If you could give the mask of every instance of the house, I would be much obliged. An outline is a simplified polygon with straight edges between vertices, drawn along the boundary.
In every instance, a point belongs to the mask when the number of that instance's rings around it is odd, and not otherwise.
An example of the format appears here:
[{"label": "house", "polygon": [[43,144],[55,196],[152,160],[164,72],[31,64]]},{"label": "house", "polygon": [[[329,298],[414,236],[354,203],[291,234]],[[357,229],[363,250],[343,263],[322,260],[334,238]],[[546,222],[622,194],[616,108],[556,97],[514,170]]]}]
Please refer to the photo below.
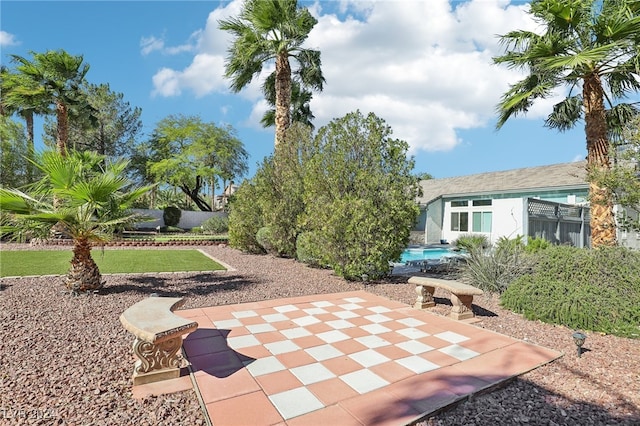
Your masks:
[{"label": "house", "polygon": [[513,238],[518,235],[543,237],[555,243],[588,246],[590,242],[588,195],[588,184],[586,180],[585,161],[485,173],[472,175],[421,181],[422,194],[417,199],[421,212],[413,234],[422,233],[426,245],[443,241],[454,241],[463,234],[484,234],[492,244],[502,237]]}]

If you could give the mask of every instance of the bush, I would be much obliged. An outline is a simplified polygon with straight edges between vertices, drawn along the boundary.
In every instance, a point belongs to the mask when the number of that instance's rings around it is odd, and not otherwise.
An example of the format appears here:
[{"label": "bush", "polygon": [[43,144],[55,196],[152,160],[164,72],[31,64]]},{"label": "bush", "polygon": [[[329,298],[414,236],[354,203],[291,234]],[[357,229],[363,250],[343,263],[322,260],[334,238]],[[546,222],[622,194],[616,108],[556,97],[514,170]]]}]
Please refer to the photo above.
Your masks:
[{"label": "bush", "polygon": [[164,225],[168,227],[175,227],[179,224],[181,216],[181,210],[174,206],[169,206],[164,209],[163,214]]},{"label": "bush", "polygon": [[296,256],[297,260],[313,267],[320,267],[322,264],[322,246],[316,233],[310,232],[306,232],[299,234],[296,243]]},{"label": "bush", "polygon": [[482,244],[479,244],[480,240],[476,240],[477,244],[469,244],[467,250],[469,254],[467,260],[462,269],[462,276],[465,281],[485,291],[497,293],[503,293],[516,278],[530,271],[532,259],[525,255],[521,236],[514,239],[501,238],[491,250],[484,249]]},{"label": "bush", "polygon": [[256,239],[256,235],[259,229],[263,226],[262,213],[260,206],[256,202],[257,192],[254,178],[246,181],[242,183],[230,201],[229,206],[229,244],[230,246],[249,253],[261,254],[266,253]]},{"label": "bush", "polygon": [[260,228],[256,234],[256,239],[258,243],[263,249],[266,252],[270,254],[278,254],[273,243],[272,231],[270,227],[266,226],[261,228]]},{"label": "bush", "polygon": [[202,234],[203,232],[203,231],[202,227],[194,227],[190,229],[190,232],[196,234]]},{"label": "bush", "polygon": [[229,221],[227,216],[214,216],[201,223],[202,231],[206,233],[217,234],[227,233],[229,230]]},{"label": "bush", "polygon": [[564,246],[552,246],[535,254],[538,261],[531,274],[524,275],[515,280],[504,293],[501,300],[503,306],[514,311],[522,314],[529,319],[564,325],[569,327],[602,332],[620,336],[636,338],[640,337],[640,253],[624,248],[602,248],[590,250]]},{"label": "bush", "polygon": [[389,262],[397,260],[408,242],[410,231],[419,213],[415,200],[418,190],[417,180],[412,173],[414,161],[407,157],[408,144],[404,141],[392,138],[392,131],[383,120],[371,113],[365,116],[358,111],[331,122],[320,130],[313,142],[313,151],[304,170],[304,201],[306,209],[302,217],[303,230],[314,232],[322,243],[322,261],[334,270],[336,274],[348,279],[359,280],[365,275],[373,280],[389,275]]},{"label": "bush", "polygon": [[527,244],[525,247],[525,251],[529,253],[535,253],[548,248],[552,245],[549,241],[543,238],[530,237],[527,242]]},{"label": "bush", "polygon": [[184,229],[178,227],[172,226],[162,226],[158,228],[161,233],[183,233],[185,232]]},{"label": "bush", "polygon": [[470,252],[474,248],[479,247],[477,248],[485,249],[489,247],[490,245],[488,238],[484,235],[480,234],[462,234],[457,240],[452,243],[459,248]]}]

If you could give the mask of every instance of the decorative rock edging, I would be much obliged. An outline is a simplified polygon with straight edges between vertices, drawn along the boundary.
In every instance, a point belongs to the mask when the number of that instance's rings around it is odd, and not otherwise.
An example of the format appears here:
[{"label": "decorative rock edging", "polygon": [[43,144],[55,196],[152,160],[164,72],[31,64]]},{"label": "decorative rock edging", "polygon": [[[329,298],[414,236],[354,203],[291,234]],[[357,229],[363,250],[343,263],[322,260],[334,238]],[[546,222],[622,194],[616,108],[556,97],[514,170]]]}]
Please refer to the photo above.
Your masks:
[{"label": "decorative rock edging", "polygon": [[[228,241],[224,240],[219,241],[209,240],[185,240],[155,241],[150,240],[146,241],[145,240],[135,241],[118,240],[116,241],[110,241],[103,244],[107,247],[154,247],[177,246],[203,246],[226,245]],[[45,243],[40,245],[69,246],[73,246],[73,240],[60,240],[49,240]]]}]

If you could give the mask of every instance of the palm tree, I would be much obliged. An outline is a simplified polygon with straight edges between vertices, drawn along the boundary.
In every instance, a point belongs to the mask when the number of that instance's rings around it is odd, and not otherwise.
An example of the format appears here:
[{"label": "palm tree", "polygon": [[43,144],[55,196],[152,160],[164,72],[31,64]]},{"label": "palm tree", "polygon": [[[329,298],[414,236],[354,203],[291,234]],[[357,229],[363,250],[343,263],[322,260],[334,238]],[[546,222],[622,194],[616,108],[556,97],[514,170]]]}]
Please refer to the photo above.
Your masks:
[{"label": "palm tree", "polygon": [[27,132],[27,148],[28,162],[26,170],[27,172],[27,182],[32,183],[33,175],[33,171],[32,162],[35,154],[34,133],[34,115],[44,115],[50,113],[49,107],[45,93],[45,89],[36,82],[23,74],[10,72],[8,69],[3,67],[1,71],[0,92],[2,95],[0,102],[3,114],[9,115],[16,113],[24,119]]},{"label": "palm tree", "polygon": [[322,91],[324,80],[321,69],[320,52],[301,47],[317,21],[306,8],[298,9],[297,0],[246,0],[239,17],[219,21],[220,29],[231,32],[235,37],[226,62],[226,77],[231,79],[231,89],[236,93],[250,83],[253,78],[261,72],[263,65],[273,60],[275,61],[275,123],[276,129],[275,142],[276,148],[284,139],[284,135],[291,122],[291,111],[292,73],[290,58],[295,59],[300,67],[295,71],[304,87]]},{"label": "palm tree", "polygon": [[[299,80],[294,78],[292,81],[291,92],[290,119],[292,123],[299,122],[313,129],[312,120],[315,118],[310,108],[310,104],[312,97],[311,91],[303,87]],[[263,92],[270,107],[264,114],[261,123],[265,127],[275,126],[275,116],[276,112],[275,107],[276,100],[275,81],[275,72],[268,76],[263,85]]]},{"label": "palm tree", "polygon": [[[37,229],[47,236],[52,226],[61,224],[73,240],[73,256],[70,269],[66,279],[66,286],[73,293],[97,290],[103,287],[100,271],[91,256],[91,249],[94,244],[101,244],[110,239],[115,228],[130,223],[141,220],[139,215],[131,213],[127,208],[139,197],[151,188],[147,187],[129,189],[129,181],[124,177],[127,162],[122,160],[111,162],[94,152],[80,152],[69,150],[66,156],[56,151],[46,151],[39,156],[37,166],[43,174],[43,179],[33,186],[30,194],[14,189],[0,189],[0,210],[10,214],[12,225],[3,227],[3,231],[17,233]],[[52,198],[58,199],[58,203],[51,204]]]},{"label": "palm tree", "polygon": [[87,103],[81,87],[89,68],[89,64],[83,64],[83,55],[73,56],[62,50],[44,52],[43,53],[31,52],[33,59],[32,61],[17,55],[12,55],[13,60],[18,63],[16,71],[29,80],[43,91],[43,95],[49,103],[54,105],[57,119],[57,133],[56,144],[58,152],[65,156],[67,146],[69,123],[69,109],[75,105],[82,105]]},{"label": "palm tree", "polygon": [[640,2],[627,0],[533,0],[530,12],[543,29],[542,34],[526,31],[514,31],[500,37],[506,48],[505,55],[494,58],[495,63],[527,71],[528,75],[504,94],[497,108],[500,115],[497,125],[499,129],[511,116],[527,112],[535,99],[550,97],[555,88],[568,86],[569,92],[566,99],[556,105],[546,121],[546,126],[563,131],[570,129],[582,118],[585,123],[591,216],[592,247],[616,245],[616,229],[611,190],[598,182],[595,176],[605,174],[610,170],[610,143],[618,138],[623,124],[639,112],[635,104],[615,103],[640,88]]}]

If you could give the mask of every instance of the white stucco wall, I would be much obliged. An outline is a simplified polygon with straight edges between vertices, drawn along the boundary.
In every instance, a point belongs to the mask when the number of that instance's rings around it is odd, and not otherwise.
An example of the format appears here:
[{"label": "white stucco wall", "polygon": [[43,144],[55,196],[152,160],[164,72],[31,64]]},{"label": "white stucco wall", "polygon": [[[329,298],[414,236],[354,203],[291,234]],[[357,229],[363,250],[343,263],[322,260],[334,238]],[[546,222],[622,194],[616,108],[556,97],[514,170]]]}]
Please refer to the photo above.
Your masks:
[{"label": "white stucco wall", "polygon": [[[451,203],[448,199],[445,203],[443,222],[442,238],[450,242],[455,241],[459,236],[467,234],[479,234],[486,235],[490,242],[494,243],[501,237],[514,238],[518,235],[522,235],[524,218],[523,207],[524,202],[522,198],[504,198],[500,199],[492,199],[492,206],[472,206],[471,200],[468,207],[451,207]],[[492,212],[492,219],[491,232],[473,232],[472,223],[472,212]],[[451,212],[468,212],[469,224],[468,231],[451,231]]]},{"label": "white stucco wall", "polygon": [[[185,229],[190,229],[201,225],[206,220],[214,216],[226,216],[226,212],[213,212],[191,211],[182,211],[181,218],[178,227]],[[155,218],[155,220],[136,223],[134,228],[154,228],[158,226],[164,226],[163,214],[163,210],[139,209],[132,209],[135,211],[148,216]]]}]

